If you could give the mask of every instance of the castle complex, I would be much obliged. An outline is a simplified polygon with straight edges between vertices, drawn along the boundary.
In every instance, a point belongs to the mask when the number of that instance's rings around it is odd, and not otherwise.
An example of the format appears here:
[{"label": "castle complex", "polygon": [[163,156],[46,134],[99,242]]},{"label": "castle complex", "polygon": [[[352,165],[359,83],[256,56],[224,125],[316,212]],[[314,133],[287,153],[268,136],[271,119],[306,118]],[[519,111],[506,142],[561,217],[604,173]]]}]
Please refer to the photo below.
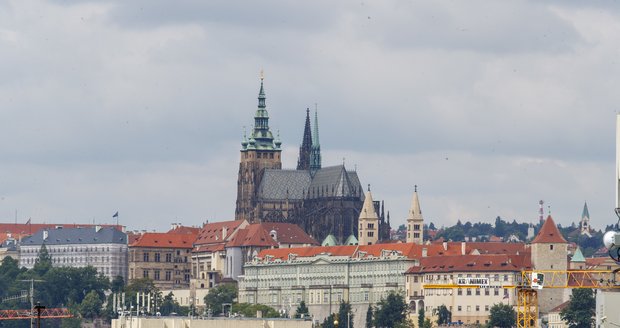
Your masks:
[{"label": "castle complex", "polygon": [[[248,136],[244,135],[241,146],[237,188],[238,189],[235,216],[235,220],[246,220],[251,223],[264,222],[280,222],[295,223],[319,241],[332,234],[340,244],[350,236],[358,236],[358,218],[364,202],[364,192],[357,173],[346,169],[345,164],[322,168],[319,139],[318,116],[315,110],[313,127],[311,126],[309,109],[307,110],[303,136],[296,169],[282,169],[281,158],[281,142],[277,136],[275,139],[269,127],[269,116],[266,107],[264,87],[262,78],[258,99],[258,108],[255,114],[253,128]],[[378,233],[379,239],[388,239],[390,227],[386,222],[382,204],[378,202],[372,202],[379,213]]]}]

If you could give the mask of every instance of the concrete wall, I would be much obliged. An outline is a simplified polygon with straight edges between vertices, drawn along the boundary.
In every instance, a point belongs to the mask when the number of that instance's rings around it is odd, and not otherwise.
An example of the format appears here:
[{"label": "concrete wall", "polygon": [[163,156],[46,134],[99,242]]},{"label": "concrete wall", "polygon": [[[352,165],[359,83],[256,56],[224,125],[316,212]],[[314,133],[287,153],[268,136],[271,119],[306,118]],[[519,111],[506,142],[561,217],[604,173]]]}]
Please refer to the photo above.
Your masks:
[{"label": "concrete wall", "polygon": [[596,297],[596,318],[595,325],[597,328],[616,327],[620,326],[620,311],[618,311],[618,306],[620,303],[620,291],[611,291],[597,290]]},{"label": "concrete wall", "polygon": [[112,320],[112,328],[312,328],[312,322],[308,321],[284,319],[258,319],[254,318],[240,319],[231,318],[193,319],[177,317],[153,318],[134,318],[123,317],[121,318]]}]

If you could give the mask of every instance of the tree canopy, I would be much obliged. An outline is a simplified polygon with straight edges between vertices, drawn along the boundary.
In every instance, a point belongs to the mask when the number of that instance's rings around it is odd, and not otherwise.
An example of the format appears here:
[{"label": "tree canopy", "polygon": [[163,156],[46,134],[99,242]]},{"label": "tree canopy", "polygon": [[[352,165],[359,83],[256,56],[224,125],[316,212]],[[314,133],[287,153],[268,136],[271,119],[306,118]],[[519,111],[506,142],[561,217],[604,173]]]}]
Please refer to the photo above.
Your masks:
[{"label": "tree canopy", "polygon": [[378,304],[374,316],[374,324],[377,328],[386,327],[401,327],[408,324],[407,321],[407,306],[403,295],[394,291],[390,292],[386,298],[382,298]]},{"label": "tree canopy", "polygon": [[222,305],[228,303],[232,304],[237,295],[237,289],[236,285],[232,284],[221,284],[209,290],[209,293],[205,296],[204,300],[207,307],[211,309],[213,315],[217,315],[222,313]]},{"label": "tree canopy", "polygon": [[507,304],[499,303],[493,305],[490,309],[489,322],[489,326],[493,327],[508,328],[513,327],[516,323],[516,313],[513,308],[513,307]]},{"label": "tree canopy", "polygon": [[561,318],[567,322],[570,328],[581,328],[592,327],[594,324],[595,307],[596,303],[592,289],[573,289],[568,306],[563,309],[560,313]]}]

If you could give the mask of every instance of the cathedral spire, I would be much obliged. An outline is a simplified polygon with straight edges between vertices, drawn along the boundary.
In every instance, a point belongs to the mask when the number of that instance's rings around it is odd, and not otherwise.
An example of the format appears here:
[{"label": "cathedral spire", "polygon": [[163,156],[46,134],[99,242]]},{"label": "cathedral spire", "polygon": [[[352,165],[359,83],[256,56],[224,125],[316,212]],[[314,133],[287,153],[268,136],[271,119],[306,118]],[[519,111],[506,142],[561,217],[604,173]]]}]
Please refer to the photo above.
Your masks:
[{"label": "cathedral spire", "polygon": [[258,98],[258,107],[255,114],[254,120],[255,120],[253,129],[250,133],[250,141],[255,139],[255,148],[261,150],[273,150],[277,148],[274,145],[274,138],[269,126],[269,115],[266,109],[266,99],[263,82],[264,78],[261,71],[260,81],[261,80],[260,88]]},{"label": "cathedral spire", "polygon": [[317,107],[315,103],[314,124],[312,134],[312,142],[310,160],[310,169],[313,173],[321,168],[321,159],[320,148],[319,137],[318,118]]},{"label": "cathedral spire", "polygon": [[313,137],[311,133],[310,120],[309,108],[307,108],[306,113],[306,117],[303,137],[302,142],[301,147],[300,145],[298,162],[297,166],[297,170],[309,170],[311,166],[311,161],[312,141]]}]

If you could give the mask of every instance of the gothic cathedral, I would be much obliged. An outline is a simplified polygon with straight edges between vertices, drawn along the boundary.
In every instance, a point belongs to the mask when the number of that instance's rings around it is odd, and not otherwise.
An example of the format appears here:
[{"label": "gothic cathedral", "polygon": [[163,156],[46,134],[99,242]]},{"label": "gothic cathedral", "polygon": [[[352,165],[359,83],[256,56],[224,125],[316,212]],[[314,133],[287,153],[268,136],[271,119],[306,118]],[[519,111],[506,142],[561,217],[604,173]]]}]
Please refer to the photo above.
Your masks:
[{"label": "gothic cathedral", "polygon": [[[318,115],[315,110],[313,126],[310,121],[310,111],[306,110],[305,126],[296,169],[282,169],[281,160],[281,143],[279,138],[274,138],[269,128],[269,116],[266,108],[263,81],[262,77],[258,99],[258,107],[254,119],[254,125],[248,138],[245,134],[241,146],[235,219],[253,222],[288,222],[297,224],[320,242],[330,233],[342,244],[350,235],[357,236],[358,219],[364,202],[364,193],[357,172],[347,170],[344,165],[322,167],[319,140]],[[386,221],[382,205],[378,236],[389,238],[390,226]]]}]

